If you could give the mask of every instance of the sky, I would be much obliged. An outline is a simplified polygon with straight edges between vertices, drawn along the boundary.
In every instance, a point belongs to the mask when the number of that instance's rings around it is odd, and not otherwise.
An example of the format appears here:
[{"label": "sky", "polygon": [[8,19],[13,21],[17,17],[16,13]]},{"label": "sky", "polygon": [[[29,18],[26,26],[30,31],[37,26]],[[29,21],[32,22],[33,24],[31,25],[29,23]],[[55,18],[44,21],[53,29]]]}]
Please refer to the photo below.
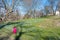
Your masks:
[{"label": "sky", "polygon": [[[36,0],[38,2],[36,3],[37,5],[35,5],[34,9],[36,9],[36,10],[41,10],[41,9],[44,9],[44,6],[49,4],[48,3],[47,0],[41,0],[42,2],[40,2],[40,0]],[[22,14],[26,12],[26,8],[23,7],[23,6],[20,6],[20,10],[21,10]],[[23,4],[21,3],[21,4]],[[35,0],[34,0],[35,1]],[[46,3],[47,3],[47,4]],[[33,5],[34,5],[34,4]],[[41,4],[41,5],[40,4]],[[28,9],[28,8],[27,8]],[[33,9],[33,8],[32,9]]]},{"label": "sky", "polygon": [[[18,9],[20,13],[21,12],[23,14],[26,13],[28,9],[29,10],[31,7],[34,7],[32,9],[35,9],[35,10],[41,10],[41,9],[44,9],[44,7],[45,5],[49,5],[49,4],[47,0],[34,0],[32,1],[32,0],[29,0],[29,1],[28,0],[24,0],[25,1],[25,3],[23,3],[23,1],[21,0],[17,2],[17,4],[19,3],[20,5],[17,5],[16,9]],[[12,0],[6,0],[6,3],[8,3],[10,7],[11,6]],[[26,4],[27,6],[24,6],[24,4]],[[31,4],[29,4],[30,2],[31,1]],[[55,9],[55,6],[54,9]],[[35,2],[37,2],[35,3]],[[33,4],[31,5],[31,4]],[[32,5],[33,5],[33,6]],[[28,7],[27,7],[28,6]]]}]

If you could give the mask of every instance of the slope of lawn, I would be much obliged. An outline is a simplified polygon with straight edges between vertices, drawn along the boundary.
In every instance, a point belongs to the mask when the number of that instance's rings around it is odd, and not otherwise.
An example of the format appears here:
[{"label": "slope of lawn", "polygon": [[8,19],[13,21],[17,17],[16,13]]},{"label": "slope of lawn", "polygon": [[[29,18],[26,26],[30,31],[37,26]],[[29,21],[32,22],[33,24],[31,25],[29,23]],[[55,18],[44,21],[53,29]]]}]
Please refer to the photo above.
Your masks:
[{"label": "slope of lawn", "polygon": [[5,36],[9,36],[9,39],[14,40],[12,39],[16,37],[14,35],[13,37],[12,29],[15,25],[18,29],[17,35],[19,35],[19,33],[22,27],[22,32],[25,32],[21,34],[23,35],[19,38],[22,40],[60,40],[60,18],[56,17],[52,17],[46,18],[43,17],[43,18],[30,19],[20,20],[16,21],[19,23],[9,22],[8,25],[7,23],[5,27],[4,25],[4,27],[0,29],[0,38],[4,37]]}]

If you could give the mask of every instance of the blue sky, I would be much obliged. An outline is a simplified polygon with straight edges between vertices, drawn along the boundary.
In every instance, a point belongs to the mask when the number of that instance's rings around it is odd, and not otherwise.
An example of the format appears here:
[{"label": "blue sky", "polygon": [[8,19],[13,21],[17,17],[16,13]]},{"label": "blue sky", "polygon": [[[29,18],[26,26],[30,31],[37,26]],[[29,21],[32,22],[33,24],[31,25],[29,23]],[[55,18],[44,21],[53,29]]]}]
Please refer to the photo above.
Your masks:
[{"label": "blue sky", "polygon": [[[38,0],[33,0],[33,4],[34,2],[38,2],[34,4],[36,5],[32,4],[34,8],[31,9],[34,9],[39,10],[44,9],[45,4],[46,5],[50,5],[49,4],[47,0],[40,0],[42,1]],[[21,5],[17,5],[16,9],[20,10],[18,11],[21,12],[22,14],[26,13],[26,11],[32,6],[28,7],[24,6],[24,5],[23,1],[19,1],[16,3],[18,3]],[[10,4],[8,5],[11,6],[12,0],[6,0],[6,3]],[[55,10],[55,7],[54,8]]]},{"label": "blue sky", "polygon": [[[35,7],[36,10],[39,10],[44,8],[44,5],[48,5],[48,4],[47,0],[41,0],[43,2],[40,2],[40,0],[36,0],[37,1],[36,5],[37,4]],[[18,6],[20,10],[20,11],[25,12],[26,11],[26,7],[25,9],[23,5],[22,7],[23,3],[21,0],[20,3],[22,5]],[[12,0],[6,0],[10,3],[8,4],[11,5]],[[34,5],[34,4],[33,3],[33,5]]]},{"label": "blue sky", "polygon": [[[38,2],[36,3],[37,5],[36,4],[34,9],[38,10],[43,9],[44,9],[44,6],[47,5],[48,5],[48,4],[47,0],[40,0],[43,2],[39,2],[41,1],[39,0],[38,1],[36,0]],[[26,11],[26,7],[25,9],[22,5],[22,8],[20,5],[20,9],[22,13],[25,13]],[[46,5],[46,3],[47,3],[47,4]],[[33,5],[34,5],[34,4],[33,3]]]}]

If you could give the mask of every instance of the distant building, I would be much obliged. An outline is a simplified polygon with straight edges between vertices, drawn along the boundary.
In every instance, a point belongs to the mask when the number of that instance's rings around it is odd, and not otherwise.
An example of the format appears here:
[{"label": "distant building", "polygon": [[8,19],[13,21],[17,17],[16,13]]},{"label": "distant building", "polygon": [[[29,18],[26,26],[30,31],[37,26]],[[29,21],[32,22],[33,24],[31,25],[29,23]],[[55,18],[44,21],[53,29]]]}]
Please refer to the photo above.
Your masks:
[{"label": "distant building", "polygon": [[60,16],[60,11],[57,10],[55,15]]}]

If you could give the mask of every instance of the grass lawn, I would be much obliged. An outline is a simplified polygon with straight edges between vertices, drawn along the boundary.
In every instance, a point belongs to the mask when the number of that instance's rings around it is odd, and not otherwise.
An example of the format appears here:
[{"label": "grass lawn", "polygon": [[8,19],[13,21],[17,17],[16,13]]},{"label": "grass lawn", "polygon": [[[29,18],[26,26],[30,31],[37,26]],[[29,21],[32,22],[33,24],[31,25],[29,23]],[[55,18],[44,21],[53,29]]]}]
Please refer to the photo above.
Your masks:
[{"label": "grass lawn", "polygon": [[[15,38],[12,33],[12,29],[14,26],[17,26],[17,27],[19,29],[17,34],[18,34],[22,26],[22,32],[25,32],[24,34],[22,34],[22,36],[20,37],[21,40],[60,40],[60,18],[59,17],[55,17],[55,16],[54,17],[45,18],[43,17],[43,18],[36,18],[36,19],[25,19],[25,20],[19,20],[17,22],[20,22],[20,23],[13,23],[13,22],[10,22],[9,25],[8,24],[2,28],[0,29],[0,40],[2,37],[5,37],[8,36],[9,38],[10,39],[13,40],[13,38]],[[12,25],[11,23],[13,23]],[[22,25],[20,23],[22,23]],[[22,22],[23,22],[23,23]]]}]

